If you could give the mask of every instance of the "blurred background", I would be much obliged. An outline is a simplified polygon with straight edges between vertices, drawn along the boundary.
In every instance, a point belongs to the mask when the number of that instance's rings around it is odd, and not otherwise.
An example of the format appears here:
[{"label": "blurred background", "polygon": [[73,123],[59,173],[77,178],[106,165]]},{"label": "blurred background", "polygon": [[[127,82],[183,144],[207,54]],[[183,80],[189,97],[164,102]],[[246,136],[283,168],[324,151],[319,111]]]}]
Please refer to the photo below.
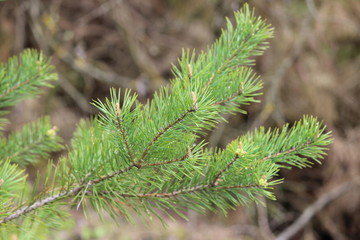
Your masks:
[{"label": "blurred background", "polygon": [[[175,222],[170,220],[166,229],[157,221],[145,225],[141,223],[132,225],[120,219],[117,226],[107,216],[102,223],[95,213],[90,213],[86,219],[81,212],[74,211],[74,224],[65,231],[54,233],[53,239],[195,239],[273,239],[277,236],[281,239],[360,239],[360,191],[359,187],[360,161],[360,0],[253,0],[247,2],[255,8],[256,15],[260,15],[275,27],[275,36],[270,42],[270,47],[263,56],[257,58],[256,70],[262,77],[265,87],[261,102],[247,107],[248,115],[226,116],[230,124],[221,124],[208,137],[211,146],[223,147],[236,137],[261,125],[268,127],[280,126],[286,122],[292,123],[306,114],[317,115],[333,133],[334,141],[322,165],[315,164],[311,169],[282,171],[280,176],[286,179],[285,183],[276,187],[277,201],[264,200],[265,205],[251,205],[235,209],[225,216],[213,212],[204,216],[188,211],[189,222],[179,219]],[[151,97],[154,91],[172,77],[170,69],[172,63],[176,64],[182,48],[204,49],[218,37],[225,24],[225,16],[232,18],[233,12],[239,9],[245,1],[232,0],[29,0],[15,0],[0,3],[0,58],[2,62],[26,48],[41,49],[46,55],[51,56],[60,78],[54,89],[44,91],[40,98],[23,102],[15,107],[10,116],[11,124],[6,131],[14,130],[44,114],[50,115],[54,125],[58,126],[60,134],[68,144],[80,118],[92,117],[97,111],[88,103],[93,99],[109,96],[109,87],[131,88],[137,91],[142,102]],[[43,162],[37,168],[45,167]]]}]

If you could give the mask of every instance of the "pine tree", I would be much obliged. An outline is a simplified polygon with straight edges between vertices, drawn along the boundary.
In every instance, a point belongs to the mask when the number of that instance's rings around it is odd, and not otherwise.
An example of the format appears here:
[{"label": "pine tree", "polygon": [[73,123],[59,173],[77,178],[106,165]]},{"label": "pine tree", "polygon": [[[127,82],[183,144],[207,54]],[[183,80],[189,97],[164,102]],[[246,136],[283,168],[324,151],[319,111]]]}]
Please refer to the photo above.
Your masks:
[{"label": "pine tree", "polygon": [[[224,119],[223,114],[245,113],[241,106],[255,102],[263,83],[250,67],[254,64],[253,56],[261,55],[267,47],[266,40],[272,37],[273,29],[245,5],[242,10],[235,12],[235,25],[227,19],[227,24],[219,39],[205,52],[197,54],[188,50],[183,52],[178,65],[172,68],[174,76],[170,84],[159,89],[145,105],[139,102],[135,92],[111,89],[109,98],[92,102],[102,112],[93,119],[81,121],[75,133],[67,156],[62,156],[55,166],[50,160],[45,176],[39,176],[34,185],[29,185],[23,166],[34,163],[41,158],[48,158],[50,152],[61,149],[60,139],[56,135],[56,129],[51,127],[48,118],[44,118],[7,137],[1,136],[0,145],[0,236],[5,239],[13,234],[21,239],[46,238],[49,228],[60,228],[60,219],[67,214],[66,206],[81,207],[86,211],[89,206],[99,212],[105,209],[115,220],[120,216],[132,222],[134,214],[142,215],[146,218],[156,216],[160,219],[171,211],[185,218],[182,210],[189,208],[199,212],[220,209],[224,212],[239,205],[258,200],[258,196],[276,199],[271,191],[273,186],[282,182],[277,176],[280,168],[307,167],[323,158],[326,147],[331,142],[330,133],[325,133],[325,128],[316,118],[306,116],[291,127],[288,123],[280,129],[266,130],[262,127],[234,140],[223,149],[209,149],[202,137]],[[41,53],[29,50],[0,66],[0,109],[10,107],[26,97],[36,96],[40,86],[50,86],[48,80],[56,79],[53,68]],[[40,182],[43,190],[37,193]],[[2,117],[2,127],[6,123]],[[2,110],[0,117],[7,112]]]}]

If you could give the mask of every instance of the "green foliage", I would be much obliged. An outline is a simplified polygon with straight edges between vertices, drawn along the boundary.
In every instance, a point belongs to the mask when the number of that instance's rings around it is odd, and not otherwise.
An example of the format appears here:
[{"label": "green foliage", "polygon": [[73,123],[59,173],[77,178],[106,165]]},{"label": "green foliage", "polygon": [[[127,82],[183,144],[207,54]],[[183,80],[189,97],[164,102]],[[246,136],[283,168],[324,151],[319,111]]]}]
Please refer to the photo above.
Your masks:
[{"label": "green foliage", "polygon": [[51,85],[48,81],[57,79],[57,75],[53,72],[54,68],[45,57],[42,53],[30,49],[25,51],[18,57],[13,57],[6,63],[0,65],[0,108],[12,106],[25,98],[39,95],[39,87],[43,86],[50,87]]},{"label": "green foliage", "polygon": [[[41,228],[56,227],[57,219],[43,221],[50,216],[61,216],[65,214],[58,205],[67,204],[86,209],[89,205],[98,212],[105,210],[115,219],[120,216],[132,221],[134,212],[148,217],[157,216],[161,221],[160,211],[169,215],[169,209],[183,217],[183,208],[190,208],[200,212],[219,209],[225,213],[238,205],[257,200],[259,195],[274,199],[271,189],[283,180],[276,178],[281,167],[307,167],[324,156],[326,147],[331,141],[329,133],[324,133],[324,126],[312,117],[305,117],[291,127],[287,124],[281,129],[267,130],[261,128],[236,139],[224,149],[209,149],[201,137],[223,120],[222,115],[228,113],[245,113],[241,106],[255,101],[262,84],[251,68],[254,62],[251,57],[262,54],[266,47],[266,40],[272,36],[272,28],[259,18],[245,5],[244,9],[235,13],[235,25],[229,21],[219,40],[204,53],[197,54],[184,51],[178,67],[173,66],[174,80],[154,94],[154,98],[145,104],[139,102],[135,93],[111,89],[109,98],[104,101],[97,100],[92,103],[102,112],[94,119],[81,122],[76,131],[67,157],[62,157],[56,166],[50,164],[42,182],[39,177],[35,185],[41,182],[44,190],[39,193],[30,191],[23,171],[17,167],[35,162],[39,157],[47,157],[50,151],[60,149],[59,141],[47,119],[25,127],[20,133],[13,134],[0,142],[2,148],[0,178],[2,182],[0,200],[2,204],[0,211],[0,233],[4,237],[13,234],[19,236],[30,229],[30,225],[36,223]],[[41,81],[52,75],[46,70],[47,77],[39,75],[37,83],[26,89],[27,82],[22,80],[3,90],[7,95],[2,106],[8,106],[17,102],[11,94],[14,90],[36,93],[34,86],[44,85]],[[45,62],[41,69],[52,69]],[[20,72],[16,79],[27,79]],[[17,142],[19,149],[13,149]]]},{"label": "green foliage", "polygon": [[19,165],[23,167],[29,164],[35,164],[40,158],[44,159],[49,158],[49,153],[53,151],[58,151],[62,149],[61,140],[56,134],[56,127],[52,128],[48,117],[37,120],[36,122],[26,125],[19,131],[10,135],[8,138],[0,138],[0,149],[2,149],[0,153],[0,159],[10,159],[10,161]]},{"label": "green foliage", "polygon": [[49,64],[49,60],[45,58],[43,54],[36,51],[28,49],[23,52],[19,57],[13,57],[6,63],[2,63],[0,66],[0,134],[7,121],[1,117],[9,112],[3,108],[13,106],[20,101],[26,98],[33,97],[38,95],[42,86],[51,87],[49,81],[57,79],[57,75],[53,73],[54,67]]},{"label": "green foliage", "polygon": [[[62,150],[61,140],[56,134],[56,127],[52,127],[48,117],[44,117],[32,123],[26,124],[21,130],[11,134],[7,137],[0,135],[0,218],[6,217],[8,213],[16,210],[18,205],[33,202],[36,191],[31,192],[25,172],[21,167],[25,167],[29,164],[35,164],[41,159],[45,159],[49,158],[51,152]],[[49,80],[57,80],[57,75],[52,72],[54,68],[42,54],[34,50],[26,50],[18,57],[13,57],[6,63],[0,65],[0,116],[4,116],[8,112],[6,108],[10,107],[22,100],[26,98],[33,97],[38,95],[42,86],[51,87]],[[48,217],[48,212],[42,209],[33,216],[30,214],[19,220],[0,228],[0,239],[10,239],[13,233],[21,239],[34,239],[42,236],[46,238],[46,230],[44,222],[45,217]],[[7,123],[7,118],[0,118],[0,131]]]}]

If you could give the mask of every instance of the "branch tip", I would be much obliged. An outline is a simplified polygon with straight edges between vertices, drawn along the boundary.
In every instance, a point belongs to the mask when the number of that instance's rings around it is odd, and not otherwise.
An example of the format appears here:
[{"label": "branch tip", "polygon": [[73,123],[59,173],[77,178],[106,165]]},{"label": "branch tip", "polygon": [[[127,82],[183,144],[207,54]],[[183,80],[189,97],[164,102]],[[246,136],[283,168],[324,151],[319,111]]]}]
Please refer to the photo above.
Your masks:
[{"label": "branch tip", "polygon": [[46,135],[49,137],[53,137],[57,135],[58,127],[56,126],[54,126],[46,132]]},{"label": "branch tip", "polygon": [[236,157],[237,156],[243,155],[247,152],[243,150],[243,147],[242,142],[240,142],[238,147],[235,153]]},{"label": "branch tip", "polygon": [[121,109],[119,103],[116,103],[116,113],[117,117],[120,117],[121,111]]},{"label": "branch tip", "polygon": [[191,64],[188,64],[188,75],[189,79],[191,79],[193,74],[192,72],[192,68]]},{"label": "branch tip", "polygon": [[266,187],[268,184],[266,175],[263,175],[259,180],[259,185],[263,187]]}]

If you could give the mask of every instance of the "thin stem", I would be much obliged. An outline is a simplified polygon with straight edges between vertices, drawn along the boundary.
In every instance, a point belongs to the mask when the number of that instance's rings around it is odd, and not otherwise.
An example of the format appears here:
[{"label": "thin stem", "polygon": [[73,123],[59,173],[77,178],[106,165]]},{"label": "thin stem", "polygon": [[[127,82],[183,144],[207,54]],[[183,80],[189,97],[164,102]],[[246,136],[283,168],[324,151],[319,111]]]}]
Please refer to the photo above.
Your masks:
[{"label": "thin stem", "polygon": [[136,166],[134,165],[130,165],[130,166],[124,169],[119,170],[109,175],[104,176],[81,185],[79,185],[70,190],[61,192],[55,195],[47,197],[41,200],[39,200],[35,202],[28,206],[23,207],[17,210],[12,214],[0,220],[0,225],[4,224],[19,217],[37,209],[46,205],[60,200],[68,197],[77,195],[78,193],[84,189],[97,184],[101,182],[112,178],[116,176],[124,173],[129,171],[130,170]]},{"label": "thin stem", "polygon": [[172,197],[183,194],[190,193],[197,191],[198,191],[211,187],[210,183],[205,185],[198,185],[194,187],[185,189],[181,189],[173,192],[163,193],[157,193],[139,194],[121,194],[121,196],[126,197],[131,197],[148,198],[152,197],[167,198]]},{"label": "thin stem", "polygon": [[137,166],[135,159],[130,146],[126,132],[122,124],[122,120],[120,118],[120,114],[118,111],[117,115],[116,120],[117,118],[117,124],[120,131],[121,135],[124,140],[126,149],[132,163],[136,166]]},{"label": "thin stem", "polygon": [[240,185],[224,186],[217,186],[216,185],[215,190],[230,189],[237,189],[252,188],[261,188],[262,186],[258,184],[250,184],[246,185]]},{"label": "thin stem", "polygon": [[188,158],[190,158],[190,156],[187,152],[187,154],[182,156],[182,157],[175,159],[167,161],[152,163],[148,163],[141,165],[141,167],[154,166],[158,166],[165,165],[177,162],[183,161]]},{"label": "thin stem", "polygon": [[218,174],[216,175],[211,183],[211,185],[216,186],[222,174],[230,168],[235,162],[239,157],[239,156],[237,153],[233,158],[222,170],[218,172]]},{"label": "thin stem", "polygon": [[[76,195],[84,189],[86,189],[99,183],[110,179],[116,176],[120,175],[129,171],[135,167],[139,168],[149,166],[155,166],[168,164],[184,160],[190,156],[190,150],[187,154],[180,158],[168,161],[162,163],[158,163],[142,165],[135,165],[134,163],[126,168],[113,172],[112,174],[103,176],[94,180],[91,180],[87,182],[83,182],[82,184],[77,186],[70,190],[61,192],[57,194],[43,199],[35,202],[28,206],[23,207],[17,210],[12,214],[0,220],[0,225],[15,219],[19,217],[46,205],[60,200],[66,198]],[[90,191],[86,191],[87,194]]]},{"label": "thin stem", "polygon": [[9,94],[13,92],[19,88],[27,84],[30,84],[28,83],[32,80],[30,79],[29,79],[25,81],[17,84],[12,87],[4,92],[5,93],[0,94],[0,99],[5,97]]},{"label": "thin stem", "polygon": [[[30,150],[35,148],[35,146],[39,145],[44,142],[46,142],[46,137],[42,136],[37,141],[32,143],[32,144],[26,146],[22,149],[17,149],[20,150],[13,153],[13,154],[7,157],[9,159],[11,159],[20,155],[29,151]],[[17,162],[19,164],[23,164],[18,162]],[[14,160],[13,162],[15,162]]]},{"label": "thin stem", "polygon": [[[156,197],[161,198],[169,198],[174,197],[180,195],[187,194],[191,193],[208,189],[211,189],[216,191],[228,189],[234,189],[255,188],[259,188],[263,187],[257,184],[240,185],[222,186],[217,186],[210,183],[211,184],[199,185],[195,186],[191,188],[181,189],[176,191],[164,193],[156,193],[138,194],[134,194],[118,193],[117,196],[120,196],[126,198],[152,198]],[[108,195],[110,193],[106,191],[104,191],[99,193]],[[86,194],[91,195],[93,191],[87,191]]]},{"label": "thin stem", "polygon": [[132,168],[137,167],[137,166],[133,164],[126,168],[118,170],[109,175],[106,175],[97,179],[90,181],[85,185],[93,186],[97,184],[106,180],[108,180],[114,177],[122,174],[131,170]]},{"label": "thin stem", "polygon": [[65,191],[60,193],[35,202],[29,206],[25,206],[25,207],[19,209],[12,214],[0,220],[0,225],[17,218],[30,212],[48,204],[59,200],[63,198],[68,196],[75,195],[81,190],[81,187],[77,187],[69,191]]},{"label": "thin stem", "polygon": [[241,96],[241,95],[243,92],[241,89],[229,97],[223,100],[213,103],[212,105],[224,105],[236,98],[236,97]]},{"label": "thin stem", "polygon": [[159,131],[156,135],[148,145],[145,149],[142,155],[141,159],[138,164],[145,160],[146,156],[147,156],[150,149],[159,139],[162,135],[164,135],[167,131],[186,118],[188,114],[189,114],[196,111],[194,108],[191,108],[184,113],[174,121],[166,126],[166,127]]},{"label": "thin stem", "polygon": [[294,147],[286,151],[275,153],[277,154],[269,155],[261,159],[260,161],[263,161],[276,157],[287,154],[297,151],[306,146],[312,143],[311,139],[310,141],[309,139],[308,141],[304,143],[298,147]]},{"label": "thin stem", "polygon": [[[236,44],[235,49],[236,50],[232,53],[230,55],[219,67],[216,72],[219,73],[226,69],[228,64],[233,61],[236,56],[239,56],[243,49],[239,48]],[[251,36],[251,34],[249,37],[241,41],[244,43],[248,41]]]}]

